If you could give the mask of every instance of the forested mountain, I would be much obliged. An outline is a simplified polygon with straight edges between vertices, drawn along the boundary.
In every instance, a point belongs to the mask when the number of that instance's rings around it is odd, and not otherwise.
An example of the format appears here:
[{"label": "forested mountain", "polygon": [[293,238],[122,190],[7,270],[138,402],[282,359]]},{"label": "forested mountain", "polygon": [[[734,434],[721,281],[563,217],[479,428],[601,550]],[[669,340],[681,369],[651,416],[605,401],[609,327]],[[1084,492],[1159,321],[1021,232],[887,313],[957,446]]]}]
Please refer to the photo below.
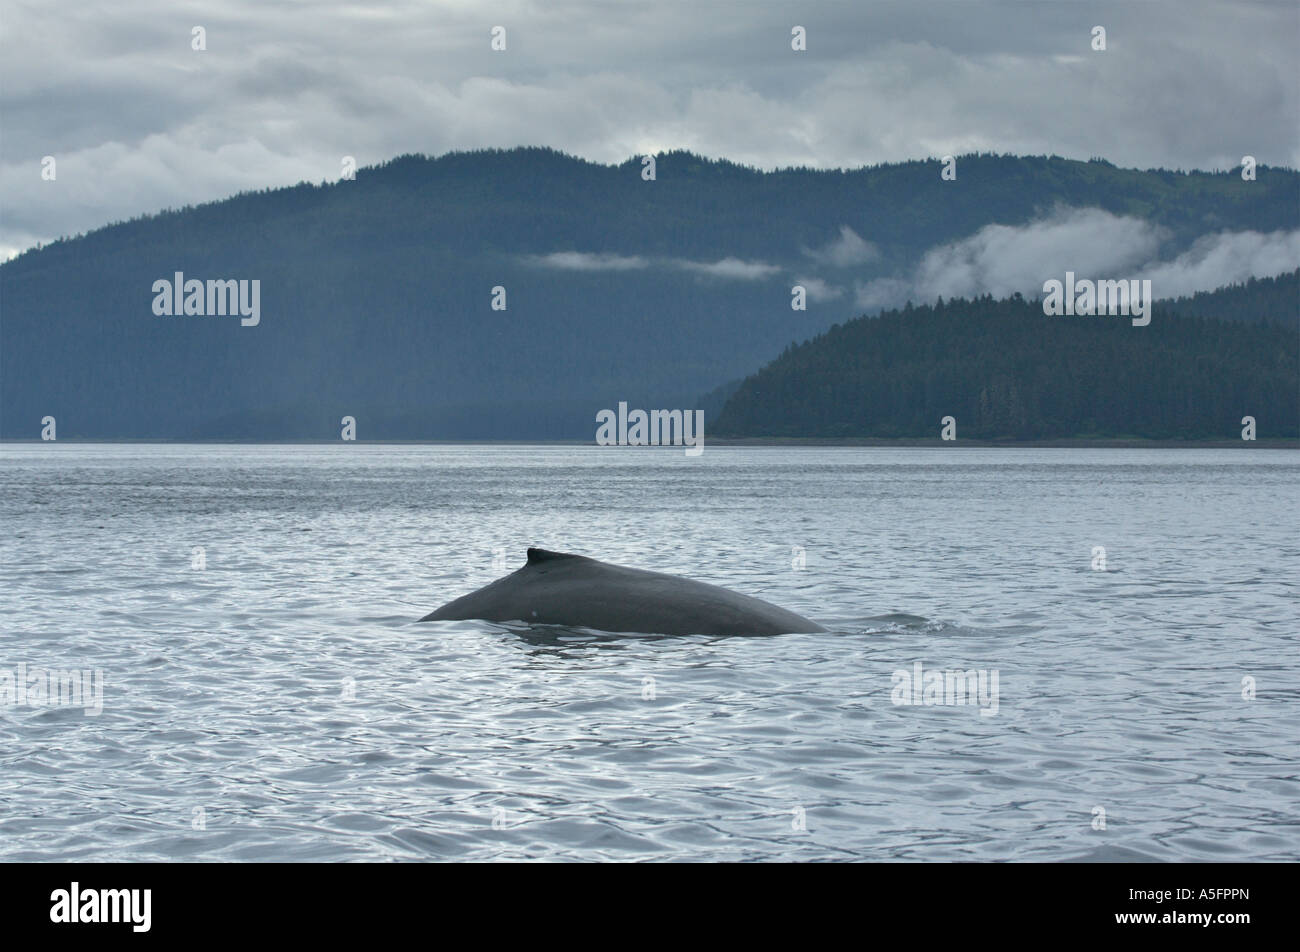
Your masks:
[{"label": "forested mountain", "polygon": [[1252,278],[1245,282],[1210,291],[1199,292],[1191,296],[1165,301],[1161,304],[1167,312],[1185,316],[1211,317],[1235,321],[1267,321],[1286,322],[1295,320],[1300,310],[1300,269],[1276,277]]},{"label": "forested mountain", "polygon": [[[1020,297],[957,299],[850,321],[786,352],[740,385],[711,426],[715,437],[940,438],[942,417],[955,417],[958,438],[994,439],[1127,438],[1238,440],[1243,416],[1255,416],[1258,438],[1300,437],[1300,306],[1294,273],[1276,282],[1257,282],[1153,308],[1150,325],[1138,328],[1121,316],[1045,316],[1041,302]],[[1290,286],[1290,299],[1273,320],[1249,320],[1237,309],[1255,293],[1270,301],[1275,290]],[[1181,307],[1200,313],[1240,316],[1236,322],[1175,313]]]},{"label": "forested mountain", "polygon": [[[402,158],[357,172],[355,180],[253,193],[120,223],[27,252],[0,266],[0,438],[34,439],[44,415],[56,416],[60,438],[333,439],[345,414],[356,417],[359,439],[592,438],[596,410],[618,405],[691,408],[699,396],[752,373],[790,344],[864,312],[853,286],[913,269],[931,247],[965,238],[990,223],[1022,225],[1058,207],[1101,209],[1139,217],[1161,231],[1166,256],[1180,254],[1209,232],[1300,228],[1300,174],[1261,166],[1253,183],[1237,174],[1125,170],[1105,162],[983,155],[960,157],[958,182],[941,181],[939,162],[912,162],[845,171],[760,171],[680,152],[658,155],[654,181],[644,180],[639,159],[606,167],[542,148]],[[197,280],[259,280],[260,322],[243,327],[237,317],[155,316],[153,285],[178,273]],[[791,310],[791,285],[812,278],[833,281],[843,293],[810,298],[807,311]],[[871,247],[833,248],[847,227]],[[506,310],[491,309],[495,287],[506,288]]]}]

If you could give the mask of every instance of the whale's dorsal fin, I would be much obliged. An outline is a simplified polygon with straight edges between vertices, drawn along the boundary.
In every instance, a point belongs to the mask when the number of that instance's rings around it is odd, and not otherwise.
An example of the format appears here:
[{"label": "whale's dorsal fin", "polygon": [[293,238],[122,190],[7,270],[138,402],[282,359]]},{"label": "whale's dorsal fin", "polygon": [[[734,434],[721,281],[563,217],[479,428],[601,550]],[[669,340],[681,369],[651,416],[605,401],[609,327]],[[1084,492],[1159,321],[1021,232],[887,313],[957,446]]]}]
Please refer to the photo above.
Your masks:
[{"label": "whale's dorsal fin", "polygon": [[530,547],[527,551],[527,564],[533,565],[555,560],[574,559],[582,559],[586,557],[571,554],[555,552],[539,548]]}]

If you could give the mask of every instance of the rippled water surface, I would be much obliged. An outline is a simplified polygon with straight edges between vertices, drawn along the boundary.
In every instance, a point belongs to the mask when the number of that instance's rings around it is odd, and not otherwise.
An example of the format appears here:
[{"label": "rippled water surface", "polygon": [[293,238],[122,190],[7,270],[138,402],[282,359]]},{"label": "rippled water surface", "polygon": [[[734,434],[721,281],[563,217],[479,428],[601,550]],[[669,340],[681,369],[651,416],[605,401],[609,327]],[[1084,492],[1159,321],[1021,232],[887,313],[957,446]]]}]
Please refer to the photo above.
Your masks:
[{"label": "rippled water surface", "polygon": [[[167,446],[32,444],[0,447],[0,675],[13,687],[0,707],[0,858],[11,860],[837,859],[1079,859],[1242,860],[1300,858],[1300,456],[1272,450],[712,448],[693,460],[675,451],[563,446]],[[759,596],[823,622],[830,633],[762,638],[627,637],[414,619],[520,565],[529,544],[692,577]],[[895,704],[894,676],[922,669],[997,672],[997,705]],[[102,709],[17,702],[17,675],[55,668],[102,673]],[[1095,547],[1105,547],[1105,571],[1093,570]]]}]

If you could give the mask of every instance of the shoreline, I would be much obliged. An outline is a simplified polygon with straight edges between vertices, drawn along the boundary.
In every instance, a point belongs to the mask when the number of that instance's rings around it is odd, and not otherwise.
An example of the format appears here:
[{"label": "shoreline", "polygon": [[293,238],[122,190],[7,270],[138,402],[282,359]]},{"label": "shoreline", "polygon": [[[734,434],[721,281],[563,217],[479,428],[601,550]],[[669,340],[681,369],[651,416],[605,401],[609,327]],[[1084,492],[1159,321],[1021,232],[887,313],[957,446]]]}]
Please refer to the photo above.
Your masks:
[{"label": "shoreline", "polygon": [[[1076,438],[1034,441],[996,441],[965,439],[946,441],[936,438],[900,438],[896,439],[795,437],[767,438],[705,438],[704,447],[803,447],[929,448],[934,449],[988,448],[1171,449],[1300,449],[1300,437],[1250,440],[1195,440],[1099,439]],[[46,442],[84,446],[102,445],[201,446],[317,446],[338,445],[353,442],[357,445],[434,446],[598,446],[595,442],[584,440],[487,440],[465,439],[428,440],[242,440],[97,439],[62,438],[56,441],[34,439],[0,440],[0,447],[39,444]],[[682,445],[600,447],[605,449],[681,451]]]}]

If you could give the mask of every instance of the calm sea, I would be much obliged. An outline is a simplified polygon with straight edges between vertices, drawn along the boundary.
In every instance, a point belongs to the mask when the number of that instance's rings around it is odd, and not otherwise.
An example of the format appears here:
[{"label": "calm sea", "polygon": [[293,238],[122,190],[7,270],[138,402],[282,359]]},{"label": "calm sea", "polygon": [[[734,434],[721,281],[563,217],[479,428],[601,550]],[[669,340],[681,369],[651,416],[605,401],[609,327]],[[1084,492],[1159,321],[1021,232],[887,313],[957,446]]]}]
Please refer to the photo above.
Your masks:
[{"label": "calm sea", "polygon": [[[503,859],[1300,860],[1300,454],[1263,450],[720,448],[689,459],[679,450],[566,446],[178,446],[47,444],[0,447],[0,858],[8,860],[356,860]],[[823,622],[831,633],[763,638],[629,637],[414,619],[520,565],[529,544],[687,576],[759,596]]]}]

